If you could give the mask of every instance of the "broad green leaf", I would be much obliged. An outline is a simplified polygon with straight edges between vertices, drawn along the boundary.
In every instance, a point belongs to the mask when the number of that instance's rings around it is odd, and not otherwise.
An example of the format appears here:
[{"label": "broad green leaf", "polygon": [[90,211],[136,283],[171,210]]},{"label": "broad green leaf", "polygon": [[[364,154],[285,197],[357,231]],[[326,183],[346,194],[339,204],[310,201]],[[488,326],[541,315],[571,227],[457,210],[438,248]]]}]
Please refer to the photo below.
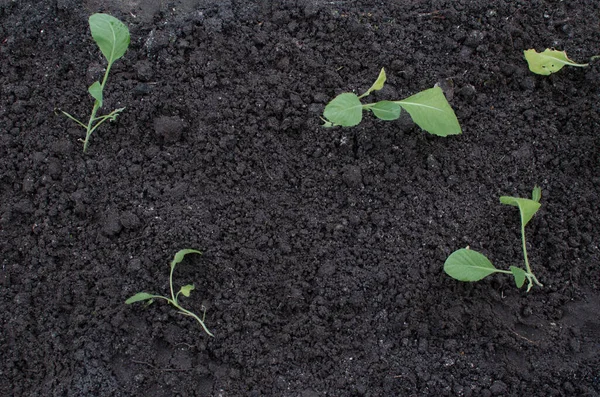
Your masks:
[{"label": "broad green leaf", "polygon": [[98,102],[98,106],[102,108],[103,96],[103,90],[101,84],[97,81],[96,80],[88,89],[88,91],[93,98]]},{"label": "broad green leaf", "polygon": [[334,125],[347,127],[356,126],[362,121],[362,105],[358,97],[352,93],[342,93],[335,98],[325,107],[323,115],[328,121]]},{"label": "broad green leaf", "polygon": [[497,270],[486,256],[476,251],[464,248],[466,249],[460,249],[452,253],[446,260],[444,264],[444,271],[450,276],[460,281],[477,281],[482,279],[491,274],[496,272]]},{"label": "broad green leaf", "polygon": [[128,28],[118,19],[107,14],[98,13],[89,16],[89,23],[92,36],[95,41],[108,62],[109,66],[118,59],[122,57],[128,48],[130,41],[130,36]]},{"label": "broad green leaf", "polygon": [[512,273],[514,277],[517,288],[521,288],[525,282],[526,274],[524,270],[520,268],[514,266],[510,266],[510,270]]},{"label": "broad green leaf", "polygon": [[539,186],[535,186],[532,192],[532,200],[537,202],[539,203],[541,199],[541,189]]},{"label": "broad green leaf", "polygon": [[156,297],[155,295],[149,294],[144,292],[140,292],[131,297],[124,302],[127,304],[131,304],[136,302],[141,301],[152,299]]},{"label": "broad green leaf", "polygon": [[500,196],[500,203],[504,204],[518,207],[520,211],[522,226],[525,227],[541,206],[539,202],[529,199],[512,197],[510,196]]},{"label": "broad green leaf", "polygon": [[435,87],[418,93],[397,103],[408,112],[415,123],[421,128],[435,135],[444,136],[457,134],[461,134],[461,128],[454,112],[444,95],[441,87]]},{"label": "broad green leaf", "polygon": [[195,286],[193,285],[186,285],[181,287],[180,291],[185,297],[189,297],[191,292],[191,291],[195,289]]},{"label": "broad green leaf", "polygon": [[371,106],[370,109],[376,117],[382,120],[394,120],[400,118],[401,108],[397,103],[390,101],[380,101]]},{"label": "broad green leaf", "polygon": [[384,68],[382,68],[377,79],[373,85],[364,93],[358,98],[362,98],[366,96],[367,96],[373,91],[381,90],[383,87],[386,80],[386,74]]},{"label": "broad green leaf", "polygon": [[183,260],[186,255],[192,253],[199,254],[203,254],[199,251],[191,249],[184,249],[179,251],[175,254],[175,255],[170,265],[171,265],[171,269],[172,269]]},{"label": "broad green leaf", "polygon": [[565,51],[552,50],[548,48],[540,54],[534,49],[525,50],[524,53],[525,58],[528,63],[529,68],[531,72],[542,75],[549,75],[560,70],[566,65],[578,67],[585,67],[589,64],[578,64],[569,59]]}]

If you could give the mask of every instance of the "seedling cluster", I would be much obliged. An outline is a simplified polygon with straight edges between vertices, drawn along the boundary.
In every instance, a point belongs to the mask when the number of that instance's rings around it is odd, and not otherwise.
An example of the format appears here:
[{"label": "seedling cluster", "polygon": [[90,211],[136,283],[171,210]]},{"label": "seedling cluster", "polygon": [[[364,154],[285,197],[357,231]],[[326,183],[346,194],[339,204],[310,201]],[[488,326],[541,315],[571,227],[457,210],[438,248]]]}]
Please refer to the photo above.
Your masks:
[{"label": "seedling cluster", "polygon": [[140,292],[134,295],[125,301],[126,304],[131,304],[136,302],[145,301],[149,304],[153,303],[154,299],[161,299],[166,301],[175,307],[180,314],[194,318],[201,326],[204,331],[210,336],[214,336],[207,328],[204,321],[205,317],[205,312],[202,319],[194,313],[182,307],[178,300],[180,294],[186,297],[190,296],[191,291],[195,289],[194,284],[183,285],[175,295],[173,285],[173,273],[176,266],[178,264],[182,261],[187,254],[201,254],[201,252],[193,249],[185,249],[177,252],[170,264],[170,269],[169,282],[171,298],[159,295],[150,294],[145,292]]},{"label": "seedling cluster", "polygon": [[517,288],[521,288],[527,278],[528,284],[527,291],[528,293],[534,284],[541,287],[543,286],[537,279],[531,269],[528,258],[525,234],[525,227],[539,209],[540,208],[541,190],[537,185],[533,190],[531,199],[504,196],[500,197],[500,203],[513,206],[520,208],[521,225],[522,247],[525,265],[525,270],[515,266],[510,266],[508,270],[497,269],[486,256],[476,251],[469,249],[469,247],[455,251],[446,260],[444,266],[444,271],[452,277],[460,281],[465,281],[469,282],[478,281],[494,273],[501,273],[510,274],[514,277]]},{"label": "seedling cluster", "polygon": [[[385,100],[369,103],[362,103],[362,99],[384,87],[387,77],[383,67],[376,80],[369,89],[360,95],[350,92],[341,93],[326,105],[323,114],[324,127],[352,127],[361,123],[365,111],[370,112],[379,120],[390,121],[398,119],[404,109],[420,128],[432,134],[444,137],[463,133],[453,110],[440,87],[436,86],[422,91],[402,100]],[[513,265],[506,270],[496,268],[486,256],[468,247],[453,252],[444,263],[444,271],[457,280],[471,282],[480,280],[494,273],[509,274],[513,276],[517,287],[521,288],[527,279],[527,292],[535,285],[543,287],[532,271],[528,259],[525,232],[525,227],[540,208],[541,190],[537,185],[533,190],[532,199],[504,196],[500,197],[500,203],[519,208],[521,220],[521,235],[525,269]],[[95,101],[87,124],[66,112],[61,112],[86,130],[86,134],[83,143],[83,152],[87,151],[92,133],[106,121],[114,121],[125,108],[118,108],[105,115],[96,115],[104,103],[104,92],[112,65],[125,54],[130,43],[130,35],[127,26],[117,19],[109,15],[98,13],[90,16],[89,23],[91,34],[108,63],[102,81],[96,81],[87,90]],[[173,274],[176,266],[189,254],[202,254],[194,249],[184,249],[177,252],[170,264],[169,284],[170,296],[157,295],[139,291],[124,302],[128,305],[137,302],[145,302],[149,305],[157,299],[163,300],[175,307],[180,314],[193,318],[198,322],[206,334],[213,336],[205,324],[205,312],[202,317],[183,307],[179,301],[180,296],[189,297],[191,292],[195,288],[193,284],[184,285],[175,293],[173,286]],[[523,52],[532,73],[547,75],[558,71],[565,66],[584,67],[589,65],[575,63],[567,57],[566,52],[548,49],[541,53],[531,49]]]},{"label": "seedling cluster", "polygon": [[86,152],[89,145],[89,140],[93,132],[103,123],[108,120],[114,121],[116,118],[125,108],[116,109],[105,115],[101,116],[95,116],[103,104],[103,92],[106,85],[110,70],[113,63],[124,55],[130,43],[130,34],[128,28],[118,19],[107,14],[96,13],[90,16],[89,20],[89,24],[92,36],[108,63],[106,69],[102,82],[96,81],[88,88],[88,91],[95,101],[87,125],[67,112],[61,112],[86,130],[86,135],[83,141],[83,151]]},{"label": "seedling cluster", "polygon": [[383,88],[386,80],[386,71],[382,68],[376,81],[368,90],[359,96],[353,93],[344,93],[340,94],[327,104],[324,110],[323,117],[325,127],[331,127],[335,126],[350,127],[358,125],[362,121],[363,111],[371,111],[379,119],[388,121],[399,119],[402,109],[408,112],[414,122],[420,127],[430,133],[441,136],[460,134],[461,128],[454,112],[440,87],[436,87],[422,91],[403,100],[393,101],[386,100],[373,103],[362,104],[360,100],[373,92]]}]

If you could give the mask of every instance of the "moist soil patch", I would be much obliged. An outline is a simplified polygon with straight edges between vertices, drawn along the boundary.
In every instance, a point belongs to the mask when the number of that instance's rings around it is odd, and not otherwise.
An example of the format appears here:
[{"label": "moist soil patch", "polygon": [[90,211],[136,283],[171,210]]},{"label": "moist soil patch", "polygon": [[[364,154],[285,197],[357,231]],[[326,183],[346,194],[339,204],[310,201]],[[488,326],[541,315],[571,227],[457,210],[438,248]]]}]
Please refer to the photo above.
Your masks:
[{"label": "moist soil patch", "polygon": [[[566,68],[551,76],[532,75],[523,58],[523,49],[555,47],[581,63],[600,53],[600,4],[592,1],[296,1],[282,2],[225,0],[147,1],[0,1],[0,275],[1,325],[0,396],[598,396],[600,392],[600,127],[600,64],[593,60],[588,68]],[[387,123],[367,115],[358,128],[321,128],[324,105],[341,91],[365,91],[383,66],[389,83],[374,99],[402,99],[440,83],[462,126],[464,134],[445,138],[428,135],[405,118]],[[509,276],[497,274],[477,283],[459,283],[442,272],[443,262],[452,251],[469,246],[487,255],[499,267],[522,266],[518,210],[499,204],[499,195],[529,196],[535,184],[542,187],[542,208],[527,227],[530,262],[544,288],[517,289]],[[93,134],[88,152],[82,153],[83,130],[59,113],[59,108],[86,120],[93,104],[86,87],[102,76],[105,62],[89,33],[87,17],[104,11],[122,20],[131,29],[131,48],[112,67],[102,112],[126,106],[116,122],[103,125]],[[181,303],[190,310],[206,314],[206,324],[216,337],[208,337],[193,319],[181,315],[165,303],[125,305],[123,301],[138,291],[168,294],[168,264],[177,250],[198,248],[204,255],[187,257],[175,271],[175,286],[194,282],[196,289]]]}]

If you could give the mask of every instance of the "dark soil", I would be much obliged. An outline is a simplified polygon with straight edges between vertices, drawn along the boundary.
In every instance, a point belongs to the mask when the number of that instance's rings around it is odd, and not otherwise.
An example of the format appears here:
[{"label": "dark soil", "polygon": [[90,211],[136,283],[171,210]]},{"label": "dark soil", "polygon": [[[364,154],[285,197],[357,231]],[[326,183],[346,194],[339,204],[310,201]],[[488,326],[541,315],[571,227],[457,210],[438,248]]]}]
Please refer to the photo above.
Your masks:
[{"label": "dark soil", "polygon": [[[522,56],[523,49],[555,47],[581,63],[600,53],[600,3],[593,1],[509,0],[355,1],[147,1],[1,0],[0,5],[0,271],[1,333],[0,396],[600,396],[600,62],[542,77],[530,73]],[[368,89],[382,66],[388,71],[388,86],[374,97],[399,100],[441,82],[463,128],[463,135],[442,138],[427,134],[405,119],[386,123],[369,116],[355,129],[323,129],[319,118],[326,103],[340,92]],[[542,209],[527,227],[530,261],[544,287],[518,291],[510,277],[498,274],[477,283],[459,283],[442,272],[443,263],[450,252],[468,245],[488,255],[499,268],[522,264],[518,210],[499,204],[498,195],[529,196],[535,183],[543,187]],[[87,155],[82,153],[83,130],[58,112],[60,108],[86,120],[93,104],[86,88],[102,75],[105,62],[90,35],[86,19],[94,12],[109,12],[129,25],[132,41],[126,56],[114,64],[105,95],[104,112],[126,105],[117,122],[104,125],[93,135]],[[168,293],[168,261],[179,248],[199,248],[205,255],[187,258],[176,270],[176,286],[195,282],[196,289],[182,304],[199,314],[206,307],[206,324],[216,337],[207,337],[196,322],[163,303],[124,305],[125,299],[139,291]]]}]

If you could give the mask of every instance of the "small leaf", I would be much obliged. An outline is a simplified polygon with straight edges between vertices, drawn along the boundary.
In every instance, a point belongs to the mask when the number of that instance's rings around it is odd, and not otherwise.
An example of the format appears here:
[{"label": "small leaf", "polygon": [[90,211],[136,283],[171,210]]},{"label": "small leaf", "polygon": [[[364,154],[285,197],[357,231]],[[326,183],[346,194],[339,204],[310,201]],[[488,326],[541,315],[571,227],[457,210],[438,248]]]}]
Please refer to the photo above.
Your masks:
[{"label": "small leaf", "polygon": [[335,98],[325,107],[323,115],[328,121],[334,125],[347,127],[356,126],[362,121],[362,105],[358,97],[352,93],[342,93]]},{"label": "small leaf", "polygon": [[130,40],[130,34],[128,28],[118,19],[107,14],[98,13],[89,16],[89,23],[91,35],[110,65],[123,56],[129,46]]},{"label": "small leaf", "polygon": [[446,260],[444,264],[444,271],[450,276],[460,281],[477,281],[482,279],[491,274],[496,272],[497,270],[486,256],[476,251],[468,249],[459,249],[451,254]]},{"label": "small leaf", "polygon": [[140,292],[131,297],[125,301],[126,304],[130,304],[141,301],[152,299],[156,296],[154,295],[143,292]]},{"label": "small leaf", "polygon": [[179,251],[175,254],[175,255],[170,265],[172,269],[173,268],[183,260],[186,255],[192,253],[199,254],[203,254],[199,251],[191,249],[184,249]]},{"label": "small leaf", "polygon": [[532,200],[537,202],[539,203],[541,199],[541,189],[539,186],[535,186],[532,192]]},{"label": "small leaf", "polygon": [[521,288],[525,282],[526,274],[524,270],[520,268],[514,266],[510,266],[510,270],[512,273],[514,277],[517,288]]},{"label": "small leaf", "polygon": [[386,80],[386,74],[384,68],[382,68],[379,74],[377,79],[369,89],[358,98],[362,98],[366,96],[367,96],[373,91],[381,90],[383,87]]},{"label": "small leaf", "polygon": [[181,287],[180,291],[185,297],[189,297],[191,292],[191,291],[195,289],[194,285],[186,285]]},{"label": "small leaf", "polygon": [[422,129],[439,136],[444,136],[457,134],[461,134],[461,128],[454,112],[444,95],[441,87],[435,87],[418,93],[408,98],[398,102],[410,115],[414,122]]},{"label": "small leaf", "polygon": [[100,82],[96,81],[88,88],[88,91],[93,98],[98,102],[98,106],[102,108],[103,98],[103,90],[101,85]]},{"label": "small leaf", "polygon": [[525,227],[542,205],[538,202],[530,199],[512,197],[510,196],[501,196],[499,201],[503,204],[514,206],[518,207],[520,211],[522,226]]},{"label": "small leaf", "polygon": [[116,109],[108,115],[107,115],[110,121],[115,121],[117,117],[125,108],[118,108],[120,109]]},{"label": "small leaf", "polygon": [[552,50],[548,48],[540,54],[534,49],[525,50],[524,53],[525,58],[528,63],[529,68],[531,72],[542,75],[549,75],[560,70],[566,65],[578,67],[585,67],[589,64],[578,64],[569,59],[565,51]]},{"label": "small leaf", "polygon": [[394,120],[399,118],[401,111],[401,107],[397,104],[391,101],[381,101],[374,104],[370,109],[376,117],[382,120]]}]

